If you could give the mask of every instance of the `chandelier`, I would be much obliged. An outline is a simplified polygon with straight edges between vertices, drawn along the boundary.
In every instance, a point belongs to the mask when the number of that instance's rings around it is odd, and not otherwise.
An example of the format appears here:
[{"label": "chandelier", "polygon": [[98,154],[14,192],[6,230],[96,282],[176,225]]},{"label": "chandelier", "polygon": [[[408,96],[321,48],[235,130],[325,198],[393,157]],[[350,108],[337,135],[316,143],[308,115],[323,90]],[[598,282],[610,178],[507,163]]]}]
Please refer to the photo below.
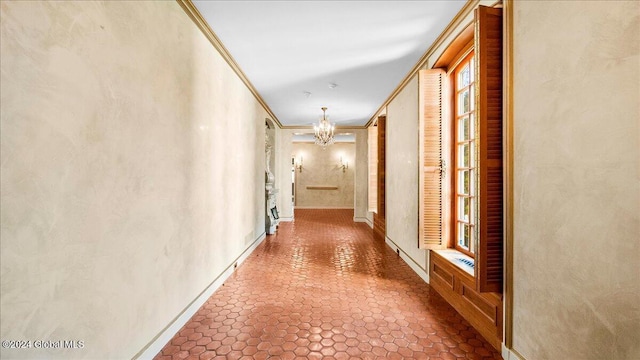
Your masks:
[{"label": "chandelier", "polygon": [[334,133],[335,125],[330,124],[326,117],[326,107],[322,107],[323,112],[323,116],[320,120],[318,125],[314,125],[315,137],[315,144],[319,145],[323,147],[330,145],[334,143]]}]

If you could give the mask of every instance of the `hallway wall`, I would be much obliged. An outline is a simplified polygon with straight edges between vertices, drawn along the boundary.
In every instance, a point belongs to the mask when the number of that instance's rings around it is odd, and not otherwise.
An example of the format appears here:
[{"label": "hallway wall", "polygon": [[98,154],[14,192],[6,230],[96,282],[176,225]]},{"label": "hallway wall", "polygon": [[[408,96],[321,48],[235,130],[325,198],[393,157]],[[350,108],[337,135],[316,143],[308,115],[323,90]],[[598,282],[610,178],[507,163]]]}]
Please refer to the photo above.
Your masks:
[{"label": "hallway wall", "polygon": [[[296,178],[295,188],[296,208],[354,208],[354,197],[355,147],[355,143],[336,143],[325,148],[319,146],[313,143],[307,143],[295,142],[292,147],[292,155],[298,162],[302,156],[303,162],[302,171],[296,170],[295,174]],[[325,186],[336,187],[336,190],[315,190],[307,187]],[[343,170],[339,165],[341,157],[350,166]]]},{"label": "hallway wall", "polygon": [[61,340],[84,341],[81,349],[0,349],[1,358],[96,359],[131,359],[150,342],[250,245],[264,234],[264,121],[268,114],[176,2],[44,2],[2,1],[1,6],[1,184],[1,336],[2,340]]},{"label": "hallway wall", "polygon": [[[294,211],[291,201],[291,190],[292,186],[291,177],[291,156],[295,153],[293,139],[293,133],[304,133],[310,130],[307,128],[286,128],[277,130],[276,153],[278,159],[276,181],[276,185],[279,190],[277,201],[279,211],[281,219],[285,221],[293,219]],[[356,221],[365,222],[369,214],[367,211],[367,190],[368,186],[367,169],[368,156],[367,155],[367,129],[350,129],[342,131],[355,134],[356,140],[354,155],[354,160],[349,162],[349,171],[353,170],[355,191],[350,203],[354,210],[354,218]],[[339,157],[336,161],[336,166],[339,161]]]},{"label": "hallway wall", "polygon": [[418,248],[418,236],[419,216],[418,209],[419,187],[419,151],[418,136],[419,132],[418,95],[418,79],[415,75],[407,85],[387,107],[386,138],[386,149],[387,153],[386,164],[386,236],[404,252],[417,265],[428,274],[428,251]]},{"label": "hallway wall", "polygon": [[280,221],[293,221],[294,212],[292,198],[292,166],[291,161],[293,134],[295,131],[292,129],[281,129],[277,132],[276,141],[276,150],[275,155],[278,159],[276,163],[276,187],[278,191],[276,199],[277,206],[279,211]]},{"label": "hallway wall", "polygon": [[359,129],[357,130],[350,130],[355,134],[356,140],[355,160],[357,165],[355,169],[355,199],[354,220],[358,222],[367,222],[371,227],[373,224],[373,213],[368,212],[368,129]]},{"label": "hallway wall", "polygon": [[636,359],[640,356],[640,111],[638,104],[640,97],[640,3],[634,1],[540,2],[518,1],[514,4],[514,205],[514,323],[513,348],[527,359]]}]

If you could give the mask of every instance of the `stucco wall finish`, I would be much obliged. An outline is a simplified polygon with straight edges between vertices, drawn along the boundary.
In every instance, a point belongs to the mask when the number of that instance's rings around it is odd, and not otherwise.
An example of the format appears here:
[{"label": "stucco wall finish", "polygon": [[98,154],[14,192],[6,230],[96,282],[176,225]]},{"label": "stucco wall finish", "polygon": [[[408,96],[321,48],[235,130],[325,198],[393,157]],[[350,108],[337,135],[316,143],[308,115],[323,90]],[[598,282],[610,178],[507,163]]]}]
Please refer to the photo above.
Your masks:
[{"label": "stucco wall finish", "polygon": [[276,163],[276,186],[278,190],[276,197],[277,205],[281,221],[293,221],[294,213],[292,197],[293,196],[292,167],[291,159],[293,142],[292,142],[294,130],[288,129],[280,129],[276,130],[277,136],[275,156],[279,157]]},{"label": "stucco wall finish", "polygon": [[49,359],[100,358],[122,359],[133,357],[199,295],[239,254],[264,233],[264,110],[176,2],[71,2],[1,1],[1,97],[1,336],[2,340],[84,340],[83,349],[0,349],[1,358],[45,358]]},{"label": "stucco wall finish", "polygon": [[528,359],[639,359],[640,355],[640,128],[638,100],[640,96],[640,3],[636,1],[557,1],[551,2],[517,1],[513,3],[514,15],[514,250],[514,311],[513,348]]},{"label": "stucco wall finish", "polygon": [[[303,156],[303,165],[302,172],[296,171],[296,185],[295,206],[303,208],[354,208],[354,175],[357,167],[354,160],[356,147],[354,143],[336,143],[325,148],[319,146],[312,143],[294,143],[292,147],[292,153],[298,161]],[[315,186],[330,186],[337,188],[334,190],[316,190],[307,188]],[[350,166],[343,171],[339,166],[341,157]]]},{"label": "stucco wall finish", "polygon": [[368,214],[368,203],[367,205],[368,197],[368,131],[364,129],[353,131],[356,137],[355,150],[355,158],[356,168],[354,169],[355,175],[355,199],[354,220],[366,223]]},{"label": "stucco wall finish", "polygon": [[428,269],[427,258],[427,251],[418,248],[418,228],[419,224],[418,211],[419,187],[419,147],[418,80],[415,75],[407,85],[387,107],[386,140],[386,149],[387,153],[386,162],[386,227],[387,237],[391,240],[417,264],[424,269]]},{"label": "stucco wall finish", "polygon": [[[288,221],[292,220],[294,216],[293,202],[291,202],[292,192],[292,186],[291,159],[296,153],[294,149],[293,136],[296,133],[306,133],[310,129],[300,128],[278,129],[276,147],[277,147],[276,156],[278,157],[276,182],[279,189],[278,198],[278,207],[281,220]],[[367,130],[361,129],[356,129],[347,131],[356,135],[356,144],[351,144],[354,148],[354,161],[350,160],[349,165],[351,169],[346,171],[353,171],[351,189],[353,190],[355,185],[355,200],[352,195],[349,205],[345,205],[345,207],[354,207],[354,217],[359,221],[363,221],[363,217],[369,216],[367,212],[366,195],[368,185],[367,170],[367,161],[366,136]],[[324,181],[312,179],[313,185],[319,184]],[[337,165],[339,158],[333,162]],[[329,206],[339,206],[337,205],[326,205]]]}]

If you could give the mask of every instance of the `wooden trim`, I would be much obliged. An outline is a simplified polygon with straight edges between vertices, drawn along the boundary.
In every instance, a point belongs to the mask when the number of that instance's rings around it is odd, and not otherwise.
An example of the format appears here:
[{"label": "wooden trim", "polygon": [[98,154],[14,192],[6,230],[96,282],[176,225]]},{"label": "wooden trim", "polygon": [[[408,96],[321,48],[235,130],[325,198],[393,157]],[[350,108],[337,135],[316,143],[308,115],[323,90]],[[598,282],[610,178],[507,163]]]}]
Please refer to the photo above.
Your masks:
[{"label": "wooden trim", "polygon": [[420,70],[418,75],[419,89],[419,155],[420,159],[419,182],[419,226],[418,247],[422,249],[435,249],[443,247],[443,230],[444,226],[443,205],[443,186],[444,176],[442,135],[443,109],[443,90],[446,72],[441,69],[432,69],[428,70]]},{"label": "wooden trim", "polygon": [[513,60],[513,7],[515,2],[511,0],[505,0],[503,19],[504,33],[503,54],[504,58],[503,83],[504,98],[503,102],[504,150],[504,232],[504,294],[505,298],[504,335],[504,342],[506,347],[511,349],[513,345],[513,254],[514,233],[513,229],[514,213],[514,176],[513,172],[514,164],[514,122],[513,111],[514,107],[513,100]]},{"label": "wooden trim", "polygon": [[452,263],[434,250],[430,251],[429,272],[430,286],[435,290],[471,324],[496,350],[501,351],[502,337],[503,306],[501,294],[493,293],[480,293],[475,288],[475,280],[472,276]]},{"label": "wooden trim", "polygon": [[336,186],[306,186],[306,189],[309,190],[336,190],[339,188]]},{"label": "wooden trim", "polygon": [[[455,116],[455,101],[454,97],[455,89],[455,74],[448,72],[446,78],[443,105],[443,149],[447,149],[443,153],[443,157],[448,164],[454,164],[455,160],[454,154],[451,150],[455,145],[456,139],[456,135],[453,129],[453,119]],[[454,248],[456,243],[455,234],[455,227],[451,224],[455,224],[455,215],[454,211],[456,198],[455,195],[455,177],[449,167],[447,176],[444,180],[448,183],[443,184],[443,217],[445,218],[443,232],[444,239],[443,244],[447,248]]]},{"label": "wooden trim", "polygon": [[[458,251],[470,257],[475,259],[475,254],[463,248],[457,244],[457,241],[454,241],[454,245],[453,248]],[[454,224],[454,234],[457,235],[457,220]],[[455,210],[454,213],[455,215]]]},{"label": "wooden trim", "polygon": [[473,52],[474,52],[474,41],[472,40],[455,56],[453,61],[449,64],[448,69],[448,71],[456,71],[453,69],[457,68],[460,63],[464,61],[467,56]]},{"label": "wooden trim", "polygon": [[436,278],[441,280],[449,286],[452,291],[454,290],[454,275],[444,267],[441,266],[440,262],[436,262],[434,261],[432,267],[431,265],[432,270],[430,275],[430,279]]},{"label": "wooden trim", "polygon": [[246,86],[256,99],[269,115],[274,122],[281,128],[283,128],[283,126],[270,108],[255,88],[234,59],[208,24],[191,0],[176,0],[178,4],[182,7],[185,12],[192,20],[218,52]]},{"label": "wooden trim", "polygon": [[476,42],[475,46],[476,60],[476,96],[478,100],[476,111],[477,126],[478,182],[477,220],[479,241],[476,250],[476,289],[481,292],[501,292],[503,288],[503,218],[503,113],[502,109],[503,95],[503,81],[502,77],[503,67],[502,55],[503,45],[502,33],[503,27],[502,9],[479,6],[476,12]]},{"label": "wooden trim", "polygon": [[474,28],[473,24],[469,24],[451,43],[444,51],[434,64],[432,68],[443,68],[447,70],[456,66],[456,60],[463,58],[464,53],[468,51],[473,46],[474,32]]},{"label": "wooden trim", "polygon": [[373,213],[377,212],[377,140],[377,126],[370,126],[367,131],[367,138],[368,142],[367,149],[367,157],[368,161],[367,168],[367,210]]},{"label": "wooden trim", "polygon": [[377,126],[378,132],[377,150],[378,154],[378,160],[377,175],[378,179],[377,183],[378,187],[378,194],[377,199],[378,209],[377,213],[382,219],[386,219],[386,172],[386,115],[379,117]]},{"label": "wooden trim", "polygon": [[386,204],[385,200],[386,188],[385,180],[386,158],[386,115],[378,116],[377,123],[377,146],[378,159],[377,170],[377,211],[374,215],[374,233],[375,235],[384,239],[386,236]]}]

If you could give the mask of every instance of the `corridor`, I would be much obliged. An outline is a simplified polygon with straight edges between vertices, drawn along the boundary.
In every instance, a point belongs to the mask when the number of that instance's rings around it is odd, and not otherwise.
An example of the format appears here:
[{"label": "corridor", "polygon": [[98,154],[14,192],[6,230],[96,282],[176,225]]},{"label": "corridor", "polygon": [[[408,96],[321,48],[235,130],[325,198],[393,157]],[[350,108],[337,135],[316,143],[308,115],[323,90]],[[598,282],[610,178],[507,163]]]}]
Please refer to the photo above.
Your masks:
[{"label": "corridor", "polygon": [[407,359],[501,359],[500,355],[450,306],[381,240],[374,239],[371,230],[365,223],[353,223],[353,210],[296,210],[294,222],[281,224],[276,235],[269,236],[173,338],[155,358],[159,360],[184,359]]}]

